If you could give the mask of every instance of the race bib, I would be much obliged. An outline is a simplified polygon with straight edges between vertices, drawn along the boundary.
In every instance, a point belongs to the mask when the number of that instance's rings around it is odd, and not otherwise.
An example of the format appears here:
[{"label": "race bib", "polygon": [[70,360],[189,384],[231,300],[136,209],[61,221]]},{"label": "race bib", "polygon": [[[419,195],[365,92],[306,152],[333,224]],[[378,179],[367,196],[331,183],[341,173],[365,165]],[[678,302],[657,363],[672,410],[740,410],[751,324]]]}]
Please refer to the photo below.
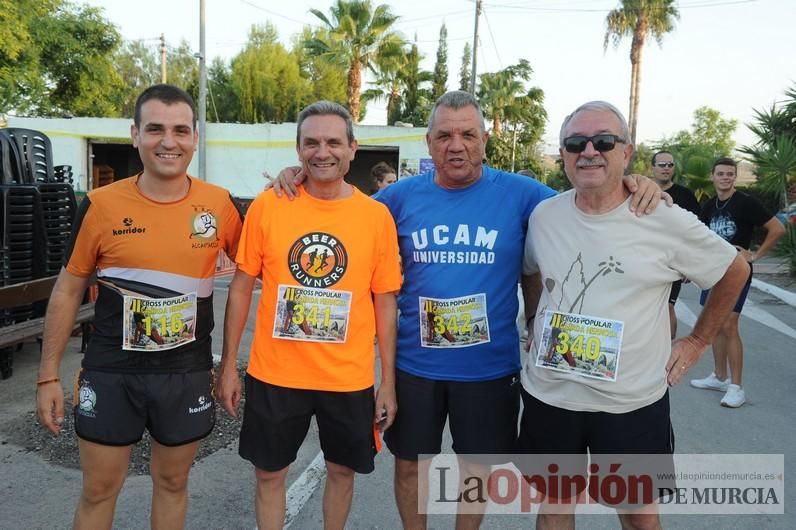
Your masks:
[{"label": "race bib", "polygon": [[195,332],[197,296],[195,292],[168,298],[151,298],[133,295],[123,295],[123,328],[122,349],[136,351],[159,351],[173,349],[195,340]]},{"label": "race bib", "polygon": [[279,285],[277,294],[275,318],[272,337],[281,339],[316,342],[333,342],[344,343],[346,339],[351,308],[352,293],[347,291]]},{"label": "race bib", "polygon": [[615,382],[617,380],[623,333],[623,322],[577,314],[558,312],[546,310],[544,317],[544,324],[535,366],[602,380]]},{"label": "race bib", "polygon": [[442,299],[419,297],[419,327],[421,335],[420,339],[422,347],[437,348],[456,348],[472,346],[490,342],[489,327],[487,312],[486,297],[484,293],[480,293],[456,298]]}]

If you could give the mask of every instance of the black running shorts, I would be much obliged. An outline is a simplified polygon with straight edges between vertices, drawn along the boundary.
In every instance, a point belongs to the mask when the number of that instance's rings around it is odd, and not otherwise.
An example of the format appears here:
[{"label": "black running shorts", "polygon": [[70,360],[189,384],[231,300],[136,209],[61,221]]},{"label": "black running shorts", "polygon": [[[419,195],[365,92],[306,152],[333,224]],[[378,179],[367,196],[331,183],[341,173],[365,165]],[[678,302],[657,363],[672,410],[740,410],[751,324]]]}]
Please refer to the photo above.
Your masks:
[{"label": "black running shorts", "polygon": [[[674,487],[674,434],[670,419],[669,391],[656,402],[636,410],[624,413],[570,411],[547,404],[532,396],[522,389],[523,408],[517,454],[529,456],[516,459],[514,464],[527,476],[549,476],[549,466],[554,463],[560,476],[586,475],[587,465],[596,464],[602,476],[609,475],[612,465],[620,464],[617,472],[621,475],[648,475],[652,482],[651,489],[654,499],[666,494],[666,488]],[[562,495],[551,492],[552,497],[568,498],[572,495]],[[568,455],[572,457],[558,457],[549,455]]]},{"label": "black running shorts", "polygon": [[75,431],[80,438],[103,445],[122,446],[134,444],[140,440],[146,428],[154,439],[164,446],[175,446],[187,444],[205,437],[212,431],[215,421],[215,407],[212,395],[212,374],[210,370],[175,374],[154,374],[116,373],[82,369],[78,373],[75,383],[74,399]]},{"label": "black running shorts", "polygon": [[[467,382],[430,380],[396,369],[396,389],[398,408],[395,422],[385,433],[385,442],[395,457],[407,460],[417,460],[419,455],[435,455],[440,453],[443,429],[447,418],[453,441],[453,451],[460,455],[505,455],[512,452],[516,439],[520,386],[518,373],[491,380]],[[498,457],[492,463],[500,463],[502,457]]]},{"label": "black running shorts", "polygon": [[350,468],[359,473],[371,473],[374,469],[374,458],[377,451],[377,432],[374,425],[375,399],[373,386],[360,391],[342,392],[297,389],[282,387],[260,381],[247,374],[245,380],[245,396],[244,415],[239,444],[239,455],[260,469],[268,471],[277,471],[286,467],[294,461],[309,429],[311,419],[314,414],[318,425],[321,448],[327,461]]}]

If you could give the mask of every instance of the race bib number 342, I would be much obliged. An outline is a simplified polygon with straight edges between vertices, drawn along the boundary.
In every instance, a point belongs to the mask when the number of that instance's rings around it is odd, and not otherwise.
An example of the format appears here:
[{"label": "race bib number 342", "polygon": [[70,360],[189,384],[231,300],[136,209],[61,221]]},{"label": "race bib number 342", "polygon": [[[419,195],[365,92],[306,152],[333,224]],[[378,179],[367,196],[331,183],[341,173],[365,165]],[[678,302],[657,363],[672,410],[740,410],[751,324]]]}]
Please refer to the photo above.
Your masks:
[{"label": "race bib number 342", "polygon": [[419,296],[419,311],[421,342],[422,347],[437,348],[455,348],[472,346],[490,342],[490,335],[486,299],[486,295],[481,293],[456,298],[442,299]]}]

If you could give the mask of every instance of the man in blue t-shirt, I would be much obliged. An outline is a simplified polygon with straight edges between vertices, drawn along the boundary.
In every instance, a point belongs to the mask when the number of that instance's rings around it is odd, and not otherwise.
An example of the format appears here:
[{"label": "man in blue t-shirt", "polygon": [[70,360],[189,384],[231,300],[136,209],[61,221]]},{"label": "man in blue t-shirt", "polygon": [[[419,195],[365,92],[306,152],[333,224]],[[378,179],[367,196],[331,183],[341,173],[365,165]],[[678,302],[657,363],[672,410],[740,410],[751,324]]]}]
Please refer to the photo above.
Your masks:
[{"label": "man in blue t-shirt", "polygon": [[[442,433],[447,419],[462,476],[486,479],[490,464],[465,455],[507,455],[514,450],[519,409],[519,339],[515,321],[518,312],[517,281],[521,278],[526,315],[534,315],[542,287],[539,275],[521,276],[523,249],[529,216],[538,203],[556,193],[552,189],[530,178],[484,166],[487,133],[480,105],[468,92],[454,91],[441,96],[431,111],[426,141],[435,167],[433,171],[400,180],[374,196],[388,207],[396,222],[405,279],[398,301],[400,313],[396,359],[396,393],[399,410],[394,423],[385,433],[385,442],[395,457],[395,497],[404,528],[425,528],[426,516],[418,507],[418,485],[426,483],[430,457],[441,452]],[[483,516],[484,503],[460,503],[458,518],[467,518],[469,526],[478,527]],[[637,196],[660,197],[662,193],[650,179],[640,179]],[[282,171],[277,183],[292,197],[295,170]],[[636,192],[635,180],[632,176],[625,183]]]}]

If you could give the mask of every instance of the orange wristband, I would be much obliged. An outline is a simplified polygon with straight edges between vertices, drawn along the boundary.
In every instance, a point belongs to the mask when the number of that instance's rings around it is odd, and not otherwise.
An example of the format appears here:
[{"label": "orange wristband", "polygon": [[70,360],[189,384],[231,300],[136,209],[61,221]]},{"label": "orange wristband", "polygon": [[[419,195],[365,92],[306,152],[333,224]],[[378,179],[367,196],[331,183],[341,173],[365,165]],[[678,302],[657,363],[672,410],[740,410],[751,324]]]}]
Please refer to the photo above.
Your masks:
[{"label": "orange wristband", "polygon": [[50,383],[55,382],[59,382],[61,378],[57,377],[52,378],[38,381],[36,382],[37,386],[39,386]]}]

